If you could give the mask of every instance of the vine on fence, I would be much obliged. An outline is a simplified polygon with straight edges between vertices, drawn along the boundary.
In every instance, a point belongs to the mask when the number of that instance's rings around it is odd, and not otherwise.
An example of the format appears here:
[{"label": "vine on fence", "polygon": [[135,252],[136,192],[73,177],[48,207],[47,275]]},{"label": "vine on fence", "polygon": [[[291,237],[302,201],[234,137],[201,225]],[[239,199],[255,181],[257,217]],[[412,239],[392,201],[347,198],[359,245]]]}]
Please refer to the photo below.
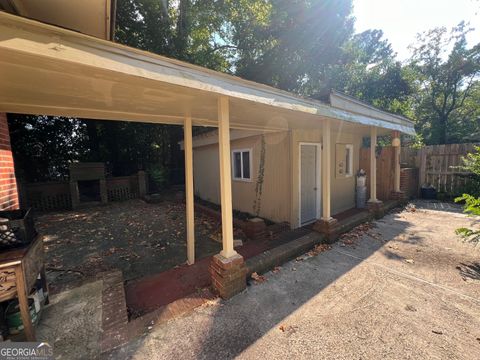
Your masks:
[{"label": "vine on fence", "polygon": [[259,169],[255,189],[255,198],[253,206],[253,211],[255,216],[259,216],[261,208],[261,200],[263,189],[264,175],[265,167],[266,145],[265,140],[265,136],[263,133],[261,136],[261,149],[260,156]]}]

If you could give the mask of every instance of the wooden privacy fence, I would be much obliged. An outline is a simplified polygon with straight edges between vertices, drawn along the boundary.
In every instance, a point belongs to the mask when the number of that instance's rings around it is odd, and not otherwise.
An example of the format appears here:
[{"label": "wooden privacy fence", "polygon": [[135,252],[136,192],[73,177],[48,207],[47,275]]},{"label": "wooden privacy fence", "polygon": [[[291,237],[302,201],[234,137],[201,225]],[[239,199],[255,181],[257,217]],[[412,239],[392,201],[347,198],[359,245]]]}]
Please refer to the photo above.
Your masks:
[{"label": "wooden privacy fence", "polygon": [[[22,207],[32,207],[38,211],[68,210],[72,208],[72,204],[70,190],[69,181],[63,181],[59,182],[19,183],[19,191]],[[146,179],[141,177],[137,174],[129,176],[106,178],[106,184],[108,197],[108,201],[121,201],[140,197],[140,186],[139,179]]]},{"label": "wooden privacy fence", "polygon": [[459,195],[465,187],[468,181],[468,173],[458,168],[462,163],[461,159],[469,153],[474,151],[475,144],[471,143],[465,144],[456,144],[436,145],[426,146],[420,149],[402,148],[401,153],[401,160],[402,164],[419,168],[419,186],[425,185],[431,185],[439,192],[443,192],[453,196]]},{"label": "wooden privacy fence", "polygon": [[[381,200],[388,200],[394,188],[394,177],[391,175],[394,168],[394,147],[383,147],[377,159],[377,169],[376,173],[377,179],[377,198]],[[370,169],[370,148],[361,148],[360,153],[360,168],[365,170],[367,174],[367,181],[366,183],[368,196],[370,196],[370,180],[371,176]]]},{"label": "wooden privacy fence", "polygon": [[[377,157],[377,199],[384,201],[392,199],[392,193],[394,189],[395,159],[395,149],[391,146],[383,147]],[[405,193],[406,198],[416,197],[418,193],[418,169],[414,167],[402,167],[400,174],[400,190]],[[370,148],[360,148],[360,168],[365,170],[367,174],[367,193],[370,197]]]}]

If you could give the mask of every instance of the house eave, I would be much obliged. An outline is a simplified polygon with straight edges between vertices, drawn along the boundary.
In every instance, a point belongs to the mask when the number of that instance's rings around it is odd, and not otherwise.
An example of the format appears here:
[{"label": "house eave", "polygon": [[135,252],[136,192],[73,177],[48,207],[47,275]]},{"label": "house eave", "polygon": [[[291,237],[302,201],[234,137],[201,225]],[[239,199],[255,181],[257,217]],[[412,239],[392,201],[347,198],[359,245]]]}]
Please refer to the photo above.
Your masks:
[{"label": "house eave", "polygon": [[[97,69],[107,74],[122,74],[126,76],[156,81],[174,86],[198,91],[216,96],[222,95],[248,102],[315,116],[307,121],[311,121],[317,117],[330,118],[357,124],[399,131],[409,134],[414,134],[414,129],[411,122],[401,119],[394,122],[346,111],[312,99],[306,99],[271,87],[176,60],[51,25],[5,13],[0,13],[0,53],[19,54],[57,63],[63,62],[78,67]],[[272,126],[271,130],[281,130],[295,125],[295,121],[289,120],[287,125],[281,127]],[[211,126],[215,124],[215,119],[206,119],[196,124]],[[0,110],[11,111],[8,104],[3,104],[0,97]],[[33,105],[29,104],[30,113],[36,111]],[[42,113],[43,108],[38,107],[38,113]],[[181,123],[181,117],[174,122]],[[95,110],[88,113],[94,116]],[[99,111],[99,118],[104,115]],[[20,106],[10,108],[17,110]],[[296,117],[291,114],[288,119]],[[231,125],[237,126],[234,120]],[[153,115],[145,114],[146,118]],[[140,119],[142,114],[137,114]]]}]

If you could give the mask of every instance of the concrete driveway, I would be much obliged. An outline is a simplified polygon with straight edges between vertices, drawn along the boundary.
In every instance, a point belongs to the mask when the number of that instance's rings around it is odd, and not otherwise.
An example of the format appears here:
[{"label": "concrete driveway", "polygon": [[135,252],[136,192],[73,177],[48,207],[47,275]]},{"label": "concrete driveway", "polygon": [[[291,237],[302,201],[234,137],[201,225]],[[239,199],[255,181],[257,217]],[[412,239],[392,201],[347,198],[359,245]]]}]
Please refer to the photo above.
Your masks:
[{"label": "concrete driveway", "polygon": [[220,301],[198,308],[191,314],[154,328],[143,337],[109,354],[111,359],[222,359],[226,358],[257,359],[480,359],[480,248],[462,242],[454,233],[455,228],[471,224],[472,219],[465,217],[457,206],[437,203],[416,202],[416,211],[405,211],[389,214],[352,244],[345,245],[341,240],[326,252],[287,263],[279,271],[266,274],[266,281],[249,286],[246,291],[226,302]]}]

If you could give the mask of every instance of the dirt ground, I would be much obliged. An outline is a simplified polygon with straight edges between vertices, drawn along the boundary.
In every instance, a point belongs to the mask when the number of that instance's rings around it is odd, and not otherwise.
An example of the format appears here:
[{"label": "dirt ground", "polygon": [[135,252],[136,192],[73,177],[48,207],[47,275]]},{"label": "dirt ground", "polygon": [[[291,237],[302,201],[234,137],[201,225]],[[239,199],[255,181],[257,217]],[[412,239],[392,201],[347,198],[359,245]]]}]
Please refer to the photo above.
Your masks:
[{"label": "dirt ground", "polygon": [[[36,220],[36,227],[43,239],[46,253],[47,275],[52,289],[57,291],[72,287],[92,278],[100,271],[115,269],[121,269],[126,281],[167,270],[186,261],[185,208],[184,203],[167,201],[155,204],[149,204],[139,200],[111,203],[105,206],[40,215]],[[195,218],[196,240],[196,255],[198,259],[218,253],[222,245],[211,238],[221,230],[220,223],[197,212]]]},{"label": "dirt ground", "polygon": [[303,256],[265,275],[265,279],[251,284],[247,290],[228,301],[218,301],[196,309],[192,314],[153,328],[147,335],[107,355],[112,359],[217,359],[221,358],[268,359],[479,359],[480,350],[480,248],[463,242],[455,235],[454,230],[475,221],[462,214],[457,206],[438,203],[416,202],[416,208],[390,214],[373,224],[346,236],[329,250],[314,256]]}]

